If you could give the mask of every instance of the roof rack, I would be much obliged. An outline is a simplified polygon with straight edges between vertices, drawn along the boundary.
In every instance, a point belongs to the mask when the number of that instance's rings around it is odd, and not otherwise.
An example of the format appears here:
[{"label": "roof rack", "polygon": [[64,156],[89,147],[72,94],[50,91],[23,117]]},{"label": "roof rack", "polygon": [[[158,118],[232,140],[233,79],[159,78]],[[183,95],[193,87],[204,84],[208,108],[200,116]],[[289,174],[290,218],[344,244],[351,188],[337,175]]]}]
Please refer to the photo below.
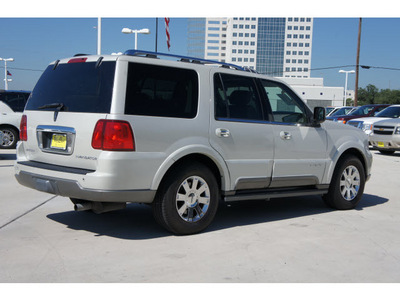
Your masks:
[{"label": "roof rack", "polygon": [[233,64],[222,62],[210,60],[199,58],[185,56],[166,53],[153,52],[149,51],[137,50],[127,50],[123,55],[140,56],[152,58],[159,58],[159,56],[170,57],[178,58],[180,61],[201,64],[214,64],[219,65],[222,67],[245,71],[245,68]]}]

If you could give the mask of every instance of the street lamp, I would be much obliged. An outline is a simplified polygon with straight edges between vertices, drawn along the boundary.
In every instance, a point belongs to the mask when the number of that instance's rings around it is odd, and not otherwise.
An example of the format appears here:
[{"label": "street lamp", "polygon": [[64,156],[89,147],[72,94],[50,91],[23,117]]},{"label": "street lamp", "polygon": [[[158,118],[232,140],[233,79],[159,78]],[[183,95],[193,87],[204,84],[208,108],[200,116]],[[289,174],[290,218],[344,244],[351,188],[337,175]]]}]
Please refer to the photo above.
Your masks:
[{"label": "street lamp", "polygon": [[134,33],[135,35],[135,51],[137,48],[137,35],[138,33],[143,34],[150,34],[150,30],[148,28],[144,28],[139,30],[135,30],[127,28],[123,28],[122,31],[122,33],[129,34]]},{"label": "street lamp", "polygon": [[10,58],[4,59],[6,58],[0,58],[0,61],[4,61],[5,65],[5,80],[4,78],[5,84],[5,90],[8,90],[8,82],[10,82],[13,80],[7,78],[8,74],[7,68],[7,64],[8,60],[10,62],[14,61],[14,58]]},{"label": "street lamp", "polygon": [[346,102],[347,88],[348,74],[351,73],[355,73],[355,71],[353,70],[347,71],[343,70],[339,70],[339,73],[346,73],[345,82],[344,98],[343,99],[343,106],[346,106]]}]

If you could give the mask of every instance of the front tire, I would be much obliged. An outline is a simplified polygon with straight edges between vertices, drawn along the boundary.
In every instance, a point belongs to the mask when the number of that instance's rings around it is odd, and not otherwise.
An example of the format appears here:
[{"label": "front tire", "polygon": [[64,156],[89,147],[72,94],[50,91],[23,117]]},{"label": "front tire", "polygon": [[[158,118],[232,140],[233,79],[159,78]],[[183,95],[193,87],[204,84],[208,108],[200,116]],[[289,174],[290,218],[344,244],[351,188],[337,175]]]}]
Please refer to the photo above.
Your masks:
[{"label": "front tire", "polygon": [[218,207],[219,191],[219,186],[213,173],[205,165],[198,163],[193,163],[173,170],[162,184],[156,196],[153,206],[153,214],[158,223],[171,232],[179,235],[194,234],[202,231],[209,226],[215,216]]},{"label": "front tire", "polygon": [[324,200],[330,207],[341,210],[354,209],[360,200],[363,194],[365,183],[365,175],[364,168],[360,160],[356,157],[351,155],[345,157],[339,161],[335,169],[330,185],[328,194],[324,196]]}]

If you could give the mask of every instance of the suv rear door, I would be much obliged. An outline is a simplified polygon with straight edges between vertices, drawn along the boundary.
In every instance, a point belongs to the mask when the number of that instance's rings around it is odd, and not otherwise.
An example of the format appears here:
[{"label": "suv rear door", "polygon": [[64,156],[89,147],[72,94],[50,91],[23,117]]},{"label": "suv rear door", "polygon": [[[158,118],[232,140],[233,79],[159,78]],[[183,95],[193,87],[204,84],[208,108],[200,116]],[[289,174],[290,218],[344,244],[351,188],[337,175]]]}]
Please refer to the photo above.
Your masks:
[{"label": "suv rear door", "polygon": [[270,125],[266,124],[264,114],[265,110],[262,105],[256,79],[250,76],[241,76],[216,72],[212,69],[210,86],[213,86],[214,96],[214,112],[210,117],[210,128],[209,137],[211,146],[224,158],[230,173],[230,190],[253,189],[260,189],[268,187],[270,183],[272,173],[274,148],[273,143],[273,132]]},{"label": "suv rear door", "polygon": [[91,141],[96,122],[100,119],[105,119],[110,112],[116,62],[115,58],[106,60],[101,57],[79,57],[54,63],[47,68],[37,83],[25,108],[28,138],[24,145],[27,155],[27,160],[51,164],[92,170],[96,169],[97,158],[101,151],[91,148]]}]

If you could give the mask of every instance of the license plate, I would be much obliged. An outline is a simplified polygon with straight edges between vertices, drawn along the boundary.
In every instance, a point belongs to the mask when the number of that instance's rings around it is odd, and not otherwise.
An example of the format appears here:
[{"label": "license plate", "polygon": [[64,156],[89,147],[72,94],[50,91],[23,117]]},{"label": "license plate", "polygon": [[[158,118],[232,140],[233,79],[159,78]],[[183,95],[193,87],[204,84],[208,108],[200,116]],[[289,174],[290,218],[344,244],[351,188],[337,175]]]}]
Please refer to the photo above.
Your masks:
[{"label": "license plate", "polygon": [[67,145],[67,138],[65,134],[53,134],[52,137],[51,143],[50,147],[54,149],[58,149],[65,150]]},{"label": "license plate", "polygon": [[385,147],[384,142],[377,142],[378,147],[384,147],[384,145]]}]

